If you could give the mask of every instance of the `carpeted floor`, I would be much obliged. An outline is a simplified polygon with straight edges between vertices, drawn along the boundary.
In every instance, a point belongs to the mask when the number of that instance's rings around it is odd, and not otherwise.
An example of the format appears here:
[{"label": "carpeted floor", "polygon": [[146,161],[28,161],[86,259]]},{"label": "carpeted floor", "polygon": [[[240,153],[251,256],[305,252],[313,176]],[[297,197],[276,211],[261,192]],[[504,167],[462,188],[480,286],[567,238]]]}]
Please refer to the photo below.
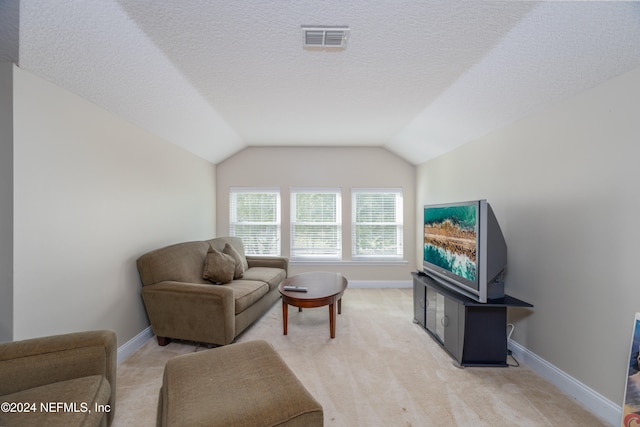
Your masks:
[{"label": "carpeted floor", "polygon": [[[419,326],[413,323],[412,289],[348,289],[343,297],[342,312],[337,318],[335,339],[329,339],[328,308],[307,309],[302,312],[290,308],[288,336],[282,334],[281,302],[276,303],[262,318],[239,337],[236,342],[264,339],[272,344],[307,388],[324,407],[325,426],[562,426],[603,426],[607,425],[525,366],[504,368],[461,368],[456,366],[448,354]],[[158,394],[165,362],[176,355],[207,350],[190,343],[172,343],[165,347],[159,347],[153,338],[118,367],[116,416],[114,426],[154,426]]]}]

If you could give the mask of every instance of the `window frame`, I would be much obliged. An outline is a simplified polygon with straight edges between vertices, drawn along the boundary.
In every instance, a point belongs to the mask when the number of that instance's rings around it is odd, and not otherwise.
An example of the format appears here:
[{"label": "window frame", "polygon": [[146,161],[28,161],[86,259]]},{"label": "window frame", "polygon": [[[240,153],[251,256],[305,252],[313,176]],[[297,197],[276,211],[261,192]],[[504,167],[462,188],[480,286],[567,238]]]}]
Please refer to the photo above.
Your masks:
[{"label": "window frame", "polygon": [[[352,260],[357,261],[367,261],[384,260],[395,261],[402,260],[404,256],[403,240],[404,226],[403,207],[404,199],[403,188],[394,187],[392,188],[351,188],[352,203],[351,222],[351,234],[352,238],[351,251]],[[358,196],[363,194],[393,194],[395,199],[393,211],[395,221],[358,221]],[[393,250],[385,253],[374,253],[368,254],[362,253],[362,248],[359,248],[359,243],[358,230],[363,226],[373,227],[378,226],[388,228],[392,225],[395,229],[395,245],[393,245]]]},{"label": "window frame", "polygon": [[[242,238],[246,255],[257,256],[281,256],[282,247],[281,243],[282,235],[281,230],[282,224],[281,205],[281,192],[280,188],[274,187],[231,187],[229,190],[229,235]],[[237,207],[238,207],[237,198],[238,194],[271,194],[275,196],[275,202],[273,206],[276,216],[275,221],[239,221]],[[275,227],[275,231],[272,236],[272,243],[265,246],[274,248],[274,250],[265,252],[256,250],[258,244],[254,242],[245,234],[237,235],[237,228],[239,225],[251,227],[251,226],[260,227]],[[260,233],[251,233],[251,236],[260,236]]]},{"label": "window frame", "polygon": [[[290,252],[289,256],[292,261],[342,261],[342,190],[338,188],[299,187],[290,189]],[[321,221],[296,221],[298,208],[297,201],[297,196],[302,194],[331,194],[335,195],[334,215],[336,220],[331,222]],[[335,227],[334,246],[329,248],[329,253],[324,254],[320,253],[307,253],[314,250],[310,247],[304,248],[295,245],[298,234],[295,229],[300,225],[319,226],[329,225]],[[320,252],[322,248],[315,248]]]}]

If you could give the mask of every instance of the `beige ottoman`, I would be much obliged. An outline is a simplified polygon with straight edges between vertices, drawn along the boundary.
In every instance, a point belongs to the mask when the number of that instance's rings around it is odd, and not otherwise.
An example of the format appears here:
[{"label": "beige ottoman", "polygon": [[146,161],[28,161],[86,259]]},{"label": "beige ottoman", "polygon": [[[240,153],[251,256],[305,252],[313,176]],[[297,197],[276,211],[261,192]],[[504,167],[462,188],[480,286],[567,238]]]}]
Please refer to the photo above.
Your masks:
[{"label": "beige ottoman", "polygon": [[158,426],[262,426],[297,426],[306,427],[323,425],[323,408],[307,390],[270,344],[262,340],[228,345],[213,349],[175,357],[166,364],[158,407]]}]

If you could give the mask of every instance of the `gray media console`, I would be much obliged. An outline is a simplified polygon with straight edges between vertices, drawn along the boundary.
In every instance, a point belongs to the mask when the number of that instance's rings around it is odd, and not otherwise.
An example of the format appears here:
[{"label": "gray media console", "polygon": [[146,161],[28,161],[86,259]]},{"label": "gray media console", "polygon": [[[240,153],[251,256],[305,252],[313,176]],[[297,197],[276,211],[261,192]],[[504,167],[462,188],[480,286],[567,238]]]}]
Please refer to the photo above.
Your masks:
[{"label": "gray media console", "polygon": [[443,346],[446,351],[462,366],[507,366],[507,307],[534,307],[530,304],[507,295],[502,298],[491,300],[486,303],[480,303],[444,287],[428,276],[412,272],[414,299],[414,322],[420,325]]}]

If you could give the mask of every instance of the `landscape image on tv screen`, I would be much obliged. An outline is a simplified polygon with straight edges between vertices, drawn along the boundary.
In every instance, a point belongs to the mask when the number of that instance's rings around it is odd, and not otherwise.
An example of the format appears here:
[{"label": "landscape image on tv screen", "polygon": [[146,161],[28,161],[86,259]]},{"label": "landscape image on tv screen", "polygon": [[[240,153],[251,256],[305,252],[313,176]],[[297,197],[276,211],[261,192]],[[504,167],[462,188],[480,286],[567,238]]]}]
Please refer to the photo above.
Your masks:
[{"label": "landscape image on tv screen", "polygon": [[476,248],[477,236],[476,232],[477,214],[477,205],[468,205],[466,206],[440,207],[426,207],[424,213],[424,260],[468,280],[475,282],[477,273],[476,254]]}]

